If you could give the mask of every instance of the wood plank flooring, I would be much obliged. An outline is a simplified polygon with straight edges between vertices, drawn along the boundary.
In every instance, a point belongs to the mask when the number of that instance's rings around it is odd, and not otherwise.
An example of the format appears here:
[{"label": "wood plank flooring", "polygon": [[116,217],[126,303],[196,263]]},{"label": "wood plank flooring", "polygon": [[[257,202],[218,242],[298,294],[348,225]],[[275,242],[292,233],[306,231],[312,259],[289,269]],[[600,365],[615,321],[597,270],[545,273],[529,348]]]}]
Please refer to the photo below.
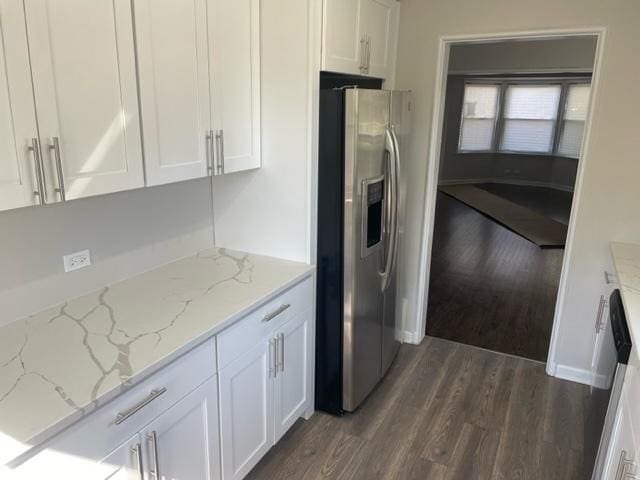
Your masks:
[{"label": "wood plank flooring", "polygon": [[249,474],[248,479],[275,480],[311,480],[320,479],[363,480],[393,479],[404,480],[470,480],[497,479],[584,480],[582,465],[584,412],[589,400],[589,387],[546,376],[543,363],[500,354],[428,336],[420,346],[403,345],[387,377],[355,413],[340,418],[318,412],[308,421],[300,420]]},{"label": "wood plank flooring", "polygon": [[[437,200],[427,315],[427,334],[488,349],[542,361],[546,360],[551,333],[564,249],[542,249],[453,198],[439,192]],[[566,208],[566,204],[558,204],[558,209]],[[539,196],[544,196],[545,192],[539,192]]]}]

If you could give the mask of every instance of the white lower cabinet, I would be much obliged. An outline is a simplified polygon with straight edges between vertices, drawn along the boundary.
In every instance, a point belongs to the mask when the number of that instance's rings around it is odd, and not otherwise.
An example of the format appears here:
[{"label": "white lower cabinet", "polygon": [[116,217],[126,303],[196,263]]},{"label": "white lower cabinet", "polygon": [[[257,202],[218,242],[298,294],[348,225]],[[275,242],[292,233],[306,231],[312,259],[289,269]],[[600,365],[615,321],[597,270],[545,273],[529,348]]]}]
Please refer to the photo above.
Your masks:
[{"label": "white lower cabinet", "polygon": [[287,290],[221,332],[115,398],[45,444],[13,470],[16,479],[61,478],[69,480],[234,480],[243,478],[295,422],[301,416],[313,410],[313,278],[308,278]]},{"label": "white lower cabinet", "polygon": [[94,478],[102,480],[142,480],[143,476],[142,451],[142,446],[140,440],[140,434],[136,435],[112,452],[100,462],[96,462],[94,466],[95,471],[87,472],[87,478]]},{"label": "white lower cabinet", "polygon": [[280,325],[248,352],[220,371],[220,402],[223,478],[231,480],[241,479],[255,466],[262,457],[311,406],[311,343],[309,323],[311,309],[304,313]]},{"label": "white lower cabinet", "polygon": [[313,312],[309,310],[299,317],[289,321],[280,329],[279,353],[277,357],[278,361],[278,370],[275,385],[275,441],[277,442],[295,422],[309,407],[311,401],[310,395],[313,390],[311,383],[313,379],[309,372],[313,370],[309,367],[313,361],[310,334],[310,319]]},{"label": "white lower cabinet", "polygon": [[625,378],[625,382],[617,413],[611,441],[608,450],[605,468],[603,473],[602,480],[627,480],[636,478],[640,475],[639,460],[640,439],[637,432],[638,420],[634,416],[636,406],[637,402],[629,398],[629,384]]},{"label": "white lower cabinet", "polygon": [[223,478],[227,480],[243,478],[273,445],[273,386],[270,370],[273,354],[272,344],[264,340],[220,372],[220,406]]},{"label": "white lower cabinet", "polygon": [[218,413],[217,388],[217,378],[213,377],[156,419],[144,429],[141,435],[143,442],[143,456],[147,478],[168,479],[220,480]]}]

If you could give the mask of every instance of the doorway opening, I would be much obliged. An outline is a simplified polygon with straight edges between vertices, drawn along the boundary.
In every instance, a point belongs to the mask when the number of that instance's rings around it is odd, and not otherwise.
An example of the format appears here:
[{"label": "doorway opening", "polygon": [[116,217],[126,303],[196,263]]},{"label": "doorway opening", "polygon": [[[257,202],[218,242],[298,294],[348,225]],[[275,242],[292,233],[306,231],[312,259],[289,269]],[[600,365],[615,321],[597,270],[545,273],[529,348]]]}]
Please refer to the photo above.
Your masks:
[{"label": "doorway opening", "polygon": [[552,336],[565,249],[567,243],[575,188],[579,172],[591,94],[591,84],[598,40],[597,34],[532,38],[512,38],[478,42],[450,42],[440,141],[440,153],[434,190],[435,204],[428,285],[426,331],[429,335],[535,360],[546,361]]}]

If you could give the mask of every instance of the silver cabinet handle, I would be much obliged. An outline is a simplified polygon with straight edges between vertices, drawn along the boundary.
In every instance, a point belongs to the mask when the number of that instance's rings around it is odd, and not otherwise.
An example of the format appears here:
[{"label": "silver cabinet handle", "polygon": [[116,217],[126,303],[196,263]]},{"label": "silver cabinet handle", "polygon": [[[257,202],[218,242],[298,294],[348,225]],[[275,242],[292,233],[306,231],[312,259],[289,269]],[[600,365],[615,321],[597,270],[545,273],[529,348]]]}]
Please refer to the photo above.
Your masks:
[{"label": "silver cabinet handle", "polygon": [[366,73],[369,73],[370,65],[371,44],[371,37],[367,35],[367,41],[366,45],[367,45],[366,49],[367,53],[366,56]]},{"label": "silver cabinet handle", "polygon": [[359,69],[361,73],[364,73],[366,64],[365,60],[366,56],[366,36],[362,35],[360,42],[360,62]]},{"label": "silver cabinet handle", "polygon": [[161,476],[158,457],[157,433],[154,429],[150,434],[147,434],[147,438],[151,445],[151,450],[153,465],[153,470],[150,469],[150,474],[154,476],[156,480],[160,480]]},{"label": "silver cabinet handle", "polygon": [[218,162],[217,166],[218,170],[218,173],[223,174],[225,173],[225,162],[224,139],[224,132],[221,128],[216,135],[216,139],[218,144]]},{"label": "silver cabinet handle", "polygon": [[606,271],[604,273],[605,282],[607,285],[611,284],[616,283],[617,276]]},{"label": "silver cabinet handle", "polygon": [[275,338],[271,338],[269,341],[269,378],[273,377],[274,379],[277,375],[276,360],[276,355]]},{"label": "silver cabinet handle", "polygon": [[59,193],[61,201],[66,201],[66,193],[64,183],[64,177],[63,173],[61,155],[60,150],[59,137],[52,137],[52,142],[48,148],[54,152],[56,177],[57,175],[58,188],[54,190]]},{"label": "silver cabinet handle", "polygon": [[603,316],[605,308],[607,304],[606,296],[601,295],[599,303],[598,311],[596,320],[595,329],[596,333],[598,333],[604,329],[605,324],[603,320]]},{"label": "silver cabinet handle", "polygon": [[288,304],[283,304],[275,310],[265,315],[262,320],[264,322],[268,322],[282,313],[286,310],[292,305]]},{"label": "silver cabinet handle", "polygon": [[115,424],[119,425],[153,401],[159,397],[167,391],[166,387],[163,387],[159,389],[154,389],[149,393],[150,394],[137,404],[129,409],[123,412],[119,413],[116,417]]},{"label": "silver cabinet handle", "polygon": [[140,480],[144,480],[144,473],[142,460],[141,445],[139,442],[132,450],[132,453],[134,456],[139,477]]},{"label": "silver cabinet handle", "polygon": [[34,196],[37,196],[39,204],[42,205],[46,203],[46,192],[44,176],[44,171],[41,154],[39,138],[32,138],[30,147],[28,145],[28,150],[33,153],[36,182],[36,190],[33,191]]},{"label": "silver cabinet handle", "polygon": [[285,366],[285,337],[284,333],[280,333],[279,336],[280,358],[280,362],[279,366],[281,371],[284,372]]},{"label": "silver cabinet handle", "polygon": [[206,155],[207,169],[207,174],[208,176],[212,175],[213,168],[212,165],[213,165],[214,147],[213,149],[214,135],[213,130],[209,130],[205,136]]}]

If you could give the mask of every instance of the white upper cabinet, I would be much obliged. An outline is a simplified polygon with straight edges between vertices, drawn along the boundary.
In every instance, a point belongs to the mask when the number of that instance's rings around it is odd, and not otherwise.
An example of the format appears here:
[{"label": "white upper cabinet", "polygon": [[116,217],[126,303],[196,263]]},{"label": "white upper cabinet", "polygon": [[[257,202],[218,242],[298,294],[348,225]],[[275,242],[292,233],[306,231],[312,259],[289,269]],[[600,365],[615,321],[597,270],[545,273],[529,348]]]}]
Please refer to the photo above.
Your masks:
[{"label": "white upper cabinet", "polygon": [[322,66],[323,70],[344,73],[370,76],[392,81],[395,67],[395,54],[397,42],[399,14],[399,3],[395,0],[324,0],[323,25],[323,45]]},{"label": "white upper cabinet", "polygon": [[215,154],[214,174],[218,175],[261,167],[260,74],[260,0],[209,0],[210,53],[212,60],[212,84],[214,111],[215,136],[214,143]]},{"label": "white upper cabinet", "polygon": [[212,128],[212,117],[210,95],[209,58],[207,23],[207,0],[195,0],[188,2],[177,2],[173,0],[136,0],[134,4],[138,55],[140,94],[147,185],[156,185],[206,176],[212,159],[212,144],[209,140]]},{"label": "white upper cabinet", "polygon": [[140,187],[144,184],[138,105],[131,3],[126,0],[30,0],[25,2],[26,22],[31,58],[35,99],[49,203],[58,200],[79,198]]},{"label": "white upper cabinet", "polygon": [[322,58],[323,70],[354,74],[362,74],[364,66],[365,38],[365,25],[361,11],[364,0],[325,0],[323,16],[323,53]]},{"label": "white upper cabinet", "polygon": [[364,0],[367,35],[368,36],[367,71],[368,75],[389,80],[393,78],[394,74],[397,42],[399,15],[399,4],[397,0]]},{"label": "white upper cabinet", "polygon": [[1,40],[0,49],[0,63],[3,67],[0,73],[0,210],[8,209],[38,204],[40,200],[39,189],[37,180],[38,152],[29,150],[38,138],[29,63],[27,42],[25,29],[23,4],[21,0],[0,0],[0,23]]}]

